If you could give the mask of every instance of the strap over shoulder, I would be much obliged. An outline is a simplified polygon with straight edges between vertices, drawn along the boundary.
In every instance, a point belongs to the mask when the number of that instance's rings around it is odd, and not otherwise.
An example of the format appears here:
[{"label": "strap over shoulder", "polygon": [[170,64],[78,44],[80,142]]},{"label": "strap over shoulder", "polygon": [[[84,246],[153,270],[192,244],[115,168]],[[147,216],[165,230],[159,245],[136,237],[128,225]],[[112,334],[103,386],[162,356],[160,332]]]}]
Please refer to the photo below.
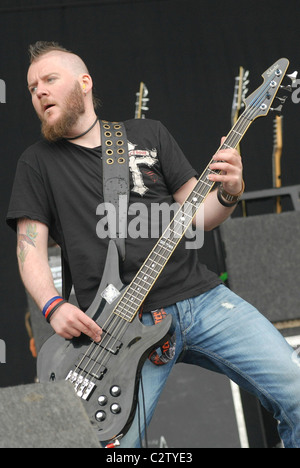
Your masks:
[{"label": "strap over shoulder", "polygon": [[115,219],[111,219],[108,213],[108,225],[110,238],[116,241],[121,260],[125,260],[125,241],[127,229],[127,216],[130,190],[129,169],[128,146],[125,125],[121,122],[111,122],[100,120],[101,134],[102,154],[103,176],[103,190],[104,202],[114,205],[115,211]]}]

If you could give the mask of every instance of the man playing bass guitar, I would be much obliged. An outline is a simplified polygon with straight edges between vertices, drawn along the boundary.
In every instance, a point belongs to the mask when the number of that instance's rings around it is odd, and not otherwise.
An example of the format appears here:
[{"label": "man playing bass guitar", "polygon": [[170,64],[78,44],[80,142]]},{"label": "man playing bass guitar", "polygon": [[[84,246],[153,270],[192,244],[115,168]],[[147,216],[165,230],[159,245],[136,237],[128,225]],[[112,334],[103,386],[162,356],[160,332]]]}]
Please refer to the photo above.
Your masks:
[{"label": "man playing bass guitar", "polygon": [[[7,217],[8,224],[17,231],[17,251],[20,273],[24,284],[57,335],[69,340],[84,334],[97,343],[103,339],[101,326],[85,313],[94,299],[103,273],[109,240],[97,236],[97,207],[103,200],[101,158],[100,123],[95,111],[92,79],[82,59],[55,43],[39,42],[30,47],[31,60],[28,72],[28,87],[34,108],[42,124],[43,139],[26,150],[19,161]],[[275,328],[253,307],[224,286],[216,275],[199,262],[196,250],[185,248],[185,243],[181,242],[143,303],[142,323],[153,326],[152,311],[162,309],[173,316],[176,332],[175,356],[164,365],[156,366],[147,358],[143,367],[142,377],[146,419],[149,424],[157,402],[168,376],[176,362],[198,365],[225,374],[240,386],[258,397],[262,403],[279,421],[278,430],[286,448],[300,447],[300,367],[292,359],[293,350]],[[143,204],[150,214],[153,203],[183,204],[197,183],[197,173],[191,166],[171,135],[161,123],[146,119],[125,121],[130,157],[130,189],[129,210],[136,203]],[[204,202],[204,230],[212,230],[231,215],[244,188],[242,159],[235,149],[226,147],[217,152],[210,163],[207,183],[219,183],[219,188],[208,193]],[[79,308],[62,299],[55,288],[48,264],[47,249],[49,234],[61,248],[69,267]],[[126,256],[121,268],[122,281],[126,284],[130,283],[156,242],[151,236],[131,236],[129,231],[126,241]],[[129,430],[121,440],[121,447],[139,447],[141,442],[139,433],[144,434],[144,418],[136,415]],[[202,220],[199,214],[194,219],[195,225]]]}]

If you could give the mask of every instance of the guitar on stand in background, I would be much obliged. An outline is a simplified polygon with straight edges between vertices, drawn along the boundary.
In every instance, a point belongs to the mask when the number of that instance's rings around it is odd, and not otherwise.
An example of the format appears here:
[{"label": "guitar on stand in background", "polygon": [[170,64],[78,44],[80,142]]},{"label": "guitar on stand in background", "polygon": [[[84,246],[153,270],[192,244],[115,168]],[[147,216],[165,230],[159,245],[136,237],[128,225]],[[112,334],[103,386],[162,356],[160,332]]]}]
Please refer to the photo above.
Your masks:
[{"label": "guitar on stand in background", "polygon": [[[283,116],[281,115],[281,111],[284,104],[287,99],[287,95],[282,97],[276,97],[279,101],[279,106],[275,109],[271,109],[277,114],[274,120],[274,137],[272,162],[273,176],[273,188],[279,188],[282,186],[281,167],[281,162],[283,143]],[[285,86],[281,86],[282,89],[291,93],[296,81],[298,74],[297,70],[295,72],[289,75],[288,76],[292,83],[291,85]],[[276,198],[275,213],[282,213],[282,208],[280,196]]]},{"label": "guitar on stand in background", "polygon": [[[235,77],[235,81],[233,98],[231,112],[231,124],[232,128],[235,125],[239,118],[241,110],[245,107],[244,101],[246,97],[248,91],[249,79],[249,71],[247,71],[240,65],[239,71],[239,75]],[[227,272],[223,272],[223,267],[219,267],[220,271],[222,271],[220,277],[223,282],[227,281],[228,277]],[[242,211],[243,217],[247,216],[246,210],[246,206],[245,201],[241,201]],[[236,149],[240,154],[240,144],[238,144]],[[214,236],[218,236],[218,231],[214,231]],[[216,245],[219,243],[216,241]]]},{"label": "guitar on stand in background", "polygon": [[141,112],[144,111],[148,111],[150,107],[147,107],[149,101],[148,94],[148,90],[146,86],[142,81],[140,84],[140,88],[138,93],[136,93],[136,97],[137,97],[135,105],[135,118],[138,119],[145,119],[145,115]]},{"label": "guitar on stand in background", "polygon": [[[273,176],[273,187],[278,188],[282,186],[281,173],[281,161],[283,142],[283,137],[282,133],[283,127],[283,115],[277,115],[274,120],[274,135],[273,154],[272,158]],[[276,198],[275,213],[281,213],[282,209],[281,200],[279,196]]]},{"label": "guitar on stand in background", "polygon": [[[241,109],[245,106],[244,101],[246,97],[248,91],[247,87],[249,83],[248,76],[249,78],[249,71],[245,71],[245,69],[240,65],[239,74],[235,79],[234,93],[232,106],[231,119],[231,124],[233,127],[236,123],[239,117]],[[245,203],[246,202],[242,201],[243,216],[246,216],[246,208]],[[237,150],[240,154],[240,145],[238,145]]]},{"label": "guitar on stand in background", "polygon": [[249,71],[245,71],[244,67],[240,67],[239,74],[235,79],[234,93],[232,106],[231,119],[231,125],[234,126],[238,119],[241,109],[245,106],[244,101],[246,97],[248,91],[247,87],[249,83],[248,76],[249,78]]}]

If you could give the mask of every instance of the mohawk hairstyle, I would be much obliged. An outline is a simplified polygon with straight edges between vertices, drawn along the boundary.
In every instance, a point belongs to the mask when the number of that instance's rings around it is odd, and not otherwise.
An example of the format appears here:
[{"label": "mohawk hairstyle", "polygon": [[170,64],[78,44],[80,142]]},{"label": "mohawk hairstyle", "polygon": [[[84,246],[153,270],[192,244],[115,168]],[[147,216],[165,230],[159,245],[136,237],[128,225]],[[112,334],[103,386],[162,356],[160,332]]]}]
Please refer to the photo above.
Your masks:
[{"label": "mohawk hairstyle", "polygon": [[[61,46],[59,43],[51,41],[52,42],[46,41],[37,41],[36,43],[29,45],[28,51],[29,55],[30,64],[37,60],[44,55],[50,52],[55,51],[70,53],[75,55],[73,52]],[[92,94],[94,108],[95,110],[101,107],[101,102],[99,98],[95,94],[94,88]]]},{"label": "mohawk hairstyle", "polygon": [[34,44],[31,44],[28,49],[29,56],[30,60],[30,63],[32,63],[36,60],[37,60],[42,56],[52,51],[58,51],[62,52],[73,53],[72,51],[66,49],[56,42],[38,41]]}]

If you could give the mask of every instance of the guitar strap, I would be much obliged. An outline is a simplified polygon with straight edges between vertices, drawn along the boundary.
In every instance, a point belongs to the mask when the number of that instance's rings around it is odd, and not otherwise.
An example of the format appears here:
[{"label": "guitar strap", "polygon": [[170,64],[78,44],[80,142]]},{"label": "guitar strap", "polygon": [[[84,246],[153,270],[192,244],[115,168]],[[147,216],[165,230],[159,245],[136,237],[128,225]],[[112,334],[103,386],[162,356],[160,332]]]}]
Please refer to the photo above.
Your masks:
[{"label": "guitar strap", "polygon": [[[129,173],[128,147],[125,127],[123,123],[115,122],[110,122],[102,120],[100,121],[102,154],[103,186],[103,192],[104,202],[114,206],[115,212],[113,216],[110,208],[108,211],[108,226],[110,239],[114,240],[117,246],[120,257],[124,262],[125,256],[125,241],[127,226],[127,216],[130,188]],[[70,295],[72,286],[72,279],[68,263],[62,254],[62,289],[63,297],[68,299]]]},{"label": "guitar strap", "polygon": [[[176,343],[176,335],[175,331],[174,331],[169,341],[166,341],[162,346],[160,350],[153,350],[149,356],[149,360],[155,365],[160,366],[166,364],[173,359],[175,355]],[[155,324],[156,324],[162,321],[167,315],[167,314],[163,308],[151,312]]]},{"label": "guitar strap", "polygon": [[[116,211],[112,219],[110,218],[111,210],[108,210],[108,225],[110,238],[115,240],[119,252],[120,258],[125,259],[125,238],[127,226],[127,214],[130,188],[129,175],[128,147],[125,127],[123,123],[115,122],[110,123],[102,120],[100,123],[101,133],[102,155],[103,179],[103,190],[104,202],[113,204]],[[73,283],[68,262],[64,257],[62,252],[61,256],[62,272],[62,294],[65,299],[69,299]]]},{"label": "guitar strap", "polygon": [[114,240],[117,246],[120,257],[124,262],[125,256],[125,241],[127,229],[127,216],[130,190],[129,171],[128,147],[125,127],[123,123],[119,122],[111,122],[100,120],[101,134],[102,156],[103,180],[103,190],[104,202],[114,206],[115,211],[114,216],[109,208],[108,213],[108,227],[110,239]]},{"label": "guitar strap", "polygon": [[[110,239],[115,240],[119,253],[120,257],[124,262],[125,256],[125,241],[127,229],[127,218],[130,189],[128,148],[125,125],[120,122],[111,122],[100,120],[101,134],[102,156],[103,178],[103,192],[104,202],[112,204],[115,209],[115,215],[113,220],[110,216],[111,210],[108,210],[108,226]],[[165,364],[174,357],[175,351],[175,333],[172,338],[163,345],[158,355],[158,350],[154,350],[149,357],[152,363],[159,366]],[[165,311],[163,309],[152,312],[154,323],[159,323],[166,315]]]}]

